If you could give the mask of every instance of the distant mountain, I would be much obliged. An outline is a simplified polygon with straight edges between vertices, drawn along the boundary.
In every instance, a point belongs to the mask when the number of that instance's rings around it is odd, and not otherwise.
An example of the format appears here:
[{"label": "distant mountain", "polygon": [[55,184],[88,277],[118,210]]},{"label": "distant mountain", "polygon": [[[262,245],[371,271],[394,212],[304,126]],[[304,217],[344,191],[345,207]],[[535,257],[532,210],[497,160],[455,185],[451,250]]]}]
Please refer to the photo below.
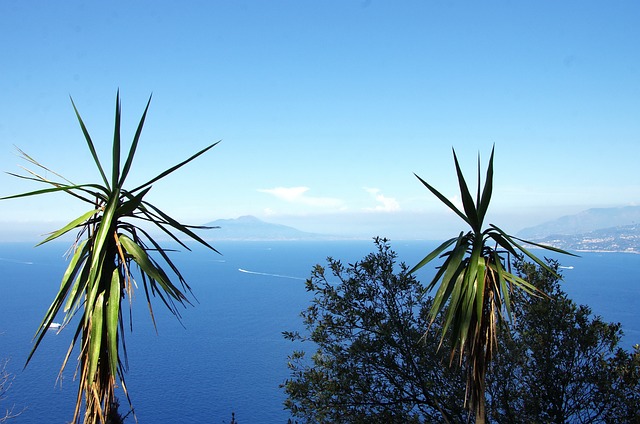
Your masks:
[{"label": "distant mountain", "polygon": [[640,206],[625,206],[627,207],[607,208],[597,208],[589,209],[574,215],[564,216],[555,220],[549,221],[533,227],[526,228],[515,234],[519,237],[532,240],[538,240],[546,238],[553,235],[578,235],[601,229],[626,226],[636,224],[640,224]]},{"label": "distant mountain", "polygon": [[205,226],[220,227],[207,232],[206,237],[215,240],[245,240],[249,241],[274,240],[322,240],[336,238],[329,236],[301,231],[295,228],[279,224],[268,223],[253,216],[242,216],[236,219],[220,219],[206,223]]}]

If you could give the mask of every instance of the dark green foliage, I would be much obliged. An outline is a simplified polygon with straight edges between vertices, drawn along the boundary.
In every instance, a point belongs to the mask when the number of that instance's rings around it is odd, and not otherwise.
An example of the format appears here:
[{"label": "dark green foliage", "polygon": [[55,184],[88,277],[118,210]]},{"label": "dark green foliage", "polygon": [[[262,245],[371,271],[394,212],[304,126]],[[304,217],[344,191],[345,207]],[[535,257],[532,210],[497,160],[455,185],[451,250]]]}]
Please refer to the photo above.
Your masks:
[{"label": "dark green foliage", "polygon": [[[328,259],[331,275],[327,275],[324,268],[317,265],[307,283],[307,289],[316,293],[313,303],[302,315],[310,335],[302,336],[297,333],[285,333],[286,339],[312,341],[318,347],[309,364],[303,352],[296,351],[289,358],[292,378],[283,385],[288,397],[285,405],[295,417],[310,422],[368,423],[373,422],[463,422],[467,415],[462,405],[465,388],[465,374],[449,367],[446,350],[438,354],[438,337],[424,337],[424,329],[428,326],[430,301],[423,301],[424,289],[414,277],[408,273],[406,265],[400,264],[396,274],[395,254],[384,239],[376,239],[377,252],[346,268],[338,260]],[[432,333],[437,334],[440,328],[434,328]]]},{"label": "dark green foliage", "polygon": [[[426,335],[423,330],[428,323],[432,300],[424,294],[424,288],[408,271],[404,264],[396,265],[396,256],[385,239],[376,239],[377,251],[346,267],[336,260],[328,258],[328,271],[317,265],[307,283],[307,289],[315,293],[312,303],[302,314],[308,334],[285,333],[286,338],[316,346],[315,354],[309,358],[300,350],[289,356],[290,379],[282,385],[287,395],[285,406],[297,421],[315,423],[412,423],[465,423],[475,418],[465,410],[465,367],[449,366],[450,345],[439,346],[442,316],[436,320]],[[506,326],[500,327],[499,344],[487,376],[486,422],[509,423],[640,423],[640,347],[632,354],[618,347],[621,333],[619,324],[609,324],[592,315],[588,307],[575,305],[560,288],[557,262],[549,261],[548,269],[518,259],[514,265],[515,273],[549,295],[532,297],[514,292],[514,321],[508,331]]]},{"label": "dark green foliage", "polygon": [[491,415],[492,421],[518,423],[542,422],[551,423],[640,422],[640,351],[631,354],[618,346],[622,333],[619,324],[606,323],[599,317],[594,317],[589,307],[576,304],[561,290],[557,261],[548,261],[553,272],[518,259],[515,264],[518,273],[550,297],[532,297],[514,293],[517,314],[510,334],[504,335],[487,382],[487,410]]}]

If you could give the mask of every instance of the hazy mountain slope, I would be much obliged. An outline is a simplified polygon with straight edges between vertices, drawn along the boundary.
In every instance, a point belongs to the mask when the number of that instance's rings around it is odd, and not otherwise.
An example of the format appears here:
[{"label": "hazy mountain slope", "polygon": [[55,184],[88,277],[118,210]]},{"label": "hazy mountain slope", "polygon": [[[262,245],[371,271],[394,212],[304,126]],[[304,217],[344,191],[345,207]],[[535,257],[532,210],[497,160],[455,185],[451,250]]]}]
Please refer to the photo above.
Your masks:
[{"label": "hazy mountain slope", "polygon": [[517,236],[525,239],[538,240],[554,235],[578,235],[601,229],[624,226],[640,223],[640,206],[625,206],[627,207],[607,208],[597,208],[589,209],[574,215],[566,216],[531,227],[526,228],[517,233]]},{"label": "hazy mountain slope", "polygon": [[220,219],[203,224],[207,226],[220,227],[215,229],[210,230],[206,232],[207,239],[218,240],[319,240],[335,238],[330,236],[301,231],[295,228],[279,224],[268,223],[253,216],[242,216],[236,219]]}]

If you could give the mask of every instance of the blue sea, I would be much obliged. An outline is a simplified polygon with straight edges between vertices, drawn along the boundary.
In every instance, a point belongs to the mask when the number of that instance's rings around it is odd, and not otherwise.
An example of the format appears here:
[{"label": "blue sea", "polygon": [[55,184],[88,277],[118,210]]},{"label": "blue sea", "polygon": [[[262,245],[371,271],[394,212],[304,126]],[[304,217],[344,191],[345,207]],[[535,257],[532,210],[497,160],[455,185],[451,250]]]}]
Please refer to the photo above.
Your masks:
[{"label": "blue sea", "polygon": [[[195,293],[194,306],[183,309],[180,323],[165,310],[161,302],[154,303],[158,333],[153,329],[143,292],[139,290],[133,302],[133,333],[126,333],[129,357],[127,384],[140,423],[229,423],[233,412],[238,423],[285,423],[289,416],[282,406],[284,395],[279,386],[288,376],[287,357],[297,345],[283,339],[281,333],[286,330],[303,330],[299,314],[308,305],[312,295],[306,292],[304,283],[315,263],[325,264],[328,255],[347,263],[357,261],[375,248],[372,241],[283,242],[222,242],[214,244],[223,256],[199,248],[172,255]],[[64,255],[66,245],[56,243],[35,248],[30,244],[6,243],[0,245],[0,359],[8,359],[7,370],[16,375],[6,399],[0,403],[0,412],[14,404],[14,412],[23,411],[13,422],[17,424],[62,423],[71,421],[76,392],[73,376],[76,354],[72,357],[61,381],[56,382],[59,368],[70,341],[72,329],[49,332],[29,365],[23,370],[35,330],[56,292],[66,265]],[[565,291],[578,303],[587,304],[607,321],[621,322],[625,333],[623,346],[629,348],[640,340],[640,255],[617,253],[583,253],[580,258],[562,257]],[[413,265],[435,246],[433,242],[390,242],[399,256],[398,260]],[[425,283],[433,271],[423,270],[419,277]],[[127,411],[126,399],[121,397],[121,411]]]}]

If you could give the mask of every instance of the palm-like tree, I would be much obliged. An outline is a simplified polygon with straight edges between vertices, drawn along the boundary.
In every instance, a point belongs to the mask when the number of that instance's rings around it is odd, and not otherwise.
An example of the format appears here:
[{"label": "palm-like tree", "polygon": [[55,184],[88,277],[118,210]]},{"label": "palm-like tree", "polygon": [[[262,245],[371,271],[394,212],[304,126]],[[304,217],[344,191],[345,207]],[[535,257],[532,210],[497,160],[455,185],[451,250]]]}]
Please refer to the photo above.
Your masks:
[{"label": "palm-like tree", "polygon": [[485,180],[484,187],[481,192],[480,161],[478,156],[478,184],[475,202],[468,188],[454,150],[453,154],[463,207],[463,212],[437,190],[421,178],[415,175],[432,193],[470,226],[470,230],[446,241],[431,252],[409,272],[415,271],[438,257],[444,258],[444,263],[439,267],[434,277],[427,287],[429,292],[439,284],[430,313],[431,323],[442,311],[444,322],[441,335],[451,334],[451,362],[459,354],[461,364],[464,360],[467,370],[467,396],[478,423],[485,423],[485,376],[496,346],[498,326],[511,320],[511,291],[518,288],[531,295],[542,295],[532,284],[510,272],[510,255],[524,254],[545,269],[553,273],[550,267],[523,246],[528,244],[562,253],[568,253],[560,249],[527,241],[509,235],[493,224],[483,229],[485,218],[492,195],[494,150],[492,149]]},{"label": "palm-like tree", "polygon": [[[88,146],[101,178],[101,182],[92,184],[75,184],[44,166],[20,150],[20,154],[36,169],[26,169],[27,175],[10,174],[16,177],[43,183],[47,188],[2,198],[7,199],[59,192],[64,192],[89,205],[89,210],[49,236],[39,244],[51,241],[71,231],[78,230],[77,236],[71,250],[69,264],[63,276],[59,290],[36,332],[34,346],[27,360],[27,365],[59,311],[64,312],[63,328],[68,325],[76,314],[80,314],[74,335],[59,372],[62,373],[75,347],[79,348],[79,384],[73,423],[105,423],[115,400],[114,392],[118,379],[125,394],[129,398],[125,383],[126,351],[124,334],[123,305],[127,297],[131,303],[135,274],[142,284],[152,319],[154,315],[150,297],[159,297],[170,312],[180,318],[178,306],[188,304],[189,286],[168,255],[169,250],[161,246],[148,231],[136,223],[148,222],[154,225],[184,248],[190,249],[177,235],[186,236],[214,251],[215,249],[191,230],[200,227],[183,225],[143,199],[154,183],[201,155],[218,143],[213,143],[187,159],[161,173],[145,183],[129,190],[123,187],[131,168],[151,99],[150,97],[139,123],[124,163],[120,163],[121,153],[120,128],[121,112],[119,92],[116,102],[111,174],[109,180],[96,152],[94,144],[72,99],[73,107]],[[179,284],[173,284],[170,272]],[[84,402],[84,420],[81,416]]]}]

